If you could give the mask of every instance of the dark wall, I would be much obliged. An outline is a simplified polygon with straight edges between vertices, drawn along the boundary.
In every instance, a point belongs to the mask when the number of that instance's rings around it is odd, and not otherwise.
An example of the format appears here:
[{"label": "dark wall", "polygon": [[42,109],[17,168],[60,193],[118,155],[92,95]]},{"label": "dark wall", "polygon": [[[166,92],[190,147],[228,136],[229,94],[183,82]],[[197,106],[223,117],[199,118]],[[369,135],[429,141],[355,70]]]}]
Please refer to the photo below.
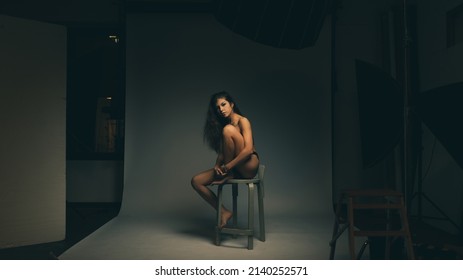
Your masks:
[{"label": "dark wall", "polygon": [[197,172],[213,167],[216,155],[202,143],[202,131],[209,95],[225,89],[234,95],[242,111],[251,120],[257,149],[263,164],[267,165],[266,194],[269,215],[285,215],[289,213],[304,215],[309,213],[330,211],[331,183],[330,84],[330,62],[329,21],[326,22],[315,47],[299,50],[281,49],[257,43],[231,31],[216,21],[211,14],[133,14],[127,18],[127,69],[125,183],[122,213],[135,213],[153,214],[179,211],[190,215],[210,209],[190,187],[190,179]]}]

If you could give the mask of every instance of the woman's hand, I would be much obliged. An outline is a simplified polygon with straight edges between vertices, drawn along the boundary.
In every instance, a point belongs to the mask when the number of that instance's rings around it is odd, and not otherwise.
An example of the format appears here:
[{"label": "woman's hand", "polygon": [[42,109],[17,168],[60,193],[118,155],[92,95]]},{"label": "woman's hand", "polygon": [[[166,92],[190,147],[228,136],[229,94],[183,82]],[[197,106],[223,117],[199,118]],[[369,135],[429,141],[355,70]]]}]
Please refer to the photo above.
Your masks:
[{"label": "woman's hand", "polygon": [[228,174],[228,170],[225,165],[221,165],[221,166],[216,165],[214,168],[216,175],[221,176],[226,176]]},{"label": "woman's hand", "polygon": [[220,169],[224,175],[227,175],[229,170],[228,169],[225,164],[224,164],[220,166]]}]

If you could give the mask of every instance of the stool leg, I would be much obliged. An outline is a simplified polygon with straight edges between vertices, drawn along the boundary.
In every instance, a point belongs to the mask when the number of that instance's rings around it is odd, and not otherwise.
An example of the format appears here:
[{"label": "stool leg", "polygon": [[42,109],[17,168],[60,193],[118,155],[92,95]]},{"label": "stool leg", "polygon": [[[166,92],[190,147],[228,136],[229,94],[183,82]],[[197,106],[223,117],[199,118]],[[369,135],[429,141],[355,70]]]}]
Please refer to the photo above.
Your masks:
[{"label": "stool leg", "polygon": [[237,227],[238,211],[237,203],[238,189],[238,184],[234,184],[236,183],[232,184],[232,188],[233,204],[233,224],[235,228]]},{"label": "stool leg", "polygon": [[222,193],[222,189],[223,185],[219,185],[218,188],[217,195],[218,199],[217,210],[217,218],[216,216],[217,223],[215,231],[215,245],[219,246],[221,237],[220,234],[221,234],[220,229],[221,219]]},{"label": "stool leg", "polygon": [[251,232],[248,236],[248,249],[251,250],[253,249],[254,226],[254,188],[255,188],[253,183],[249,183],[248,186],[248,228]]},{"label": "stool leg", "polygon": [[258,197],[259,216],[260,234],[260,239],[261,241],[265,241],[266,238],[265,233],[265,218],[264,211],[263,192],[263,186],[260,184],[257,185]]}]

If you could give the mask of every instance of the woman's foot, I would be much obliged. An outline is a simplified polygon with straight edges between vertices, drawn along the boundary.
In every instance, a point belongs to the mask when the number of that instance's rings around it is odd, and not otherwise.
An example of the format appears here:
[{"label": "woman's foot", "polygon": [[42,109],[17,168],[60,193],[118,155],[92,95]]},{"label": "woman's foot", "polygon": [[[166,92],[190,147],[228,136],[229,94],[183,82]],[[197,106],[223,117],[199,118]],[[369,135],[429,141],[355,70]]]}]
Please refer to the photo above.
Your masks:
[{"label": "woman's foot", "polygon": [[226,225],[231,218],[232,218],[233,214],[232,212],[226,209],[223,209],[221,213],[221,223],[219,227],[221,229]]}]

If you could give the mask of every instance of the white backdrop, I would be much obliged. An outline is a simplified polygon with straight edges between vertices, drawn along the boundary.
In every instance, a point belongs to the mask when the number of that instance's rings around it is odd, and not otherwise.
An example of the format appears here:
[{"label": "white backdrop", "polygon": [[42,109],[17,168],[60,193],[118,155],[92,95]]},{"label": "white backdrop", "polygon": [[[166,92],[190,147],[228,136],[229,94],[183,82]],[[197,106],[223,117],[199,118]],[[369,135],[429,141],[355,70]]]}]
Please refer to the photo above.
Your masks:
[{"label": "white backdrop", "polygon": [[0,15],[0,97],[0,117],[2,125],[2,134],[0,141],[0,248],[21,246],[62,240],[65,238],[66,198],[65,156],[66,80],[66,46],[67,30],[63,26]]},{"label": "white backdrop", "polygon": [[330,84],[330,47],[329,24],[325,24],[315,47],[301,50],[278,49],[253,42],[229,30],[215,21],[211,14],[134,14],[127,17],[127,64],[125,182],[121,215],[202,215],[213,210],[190,188],[190,179],[196,172],[212,167],[215,161],[215,154],[202,143],[202,131],[209,95],[225,89],[235,96],[242,111],[251,121],[257,149],[268,171],[266,178],[266,205],[267,215],[303,215],[331,212],[331,139]]}]

